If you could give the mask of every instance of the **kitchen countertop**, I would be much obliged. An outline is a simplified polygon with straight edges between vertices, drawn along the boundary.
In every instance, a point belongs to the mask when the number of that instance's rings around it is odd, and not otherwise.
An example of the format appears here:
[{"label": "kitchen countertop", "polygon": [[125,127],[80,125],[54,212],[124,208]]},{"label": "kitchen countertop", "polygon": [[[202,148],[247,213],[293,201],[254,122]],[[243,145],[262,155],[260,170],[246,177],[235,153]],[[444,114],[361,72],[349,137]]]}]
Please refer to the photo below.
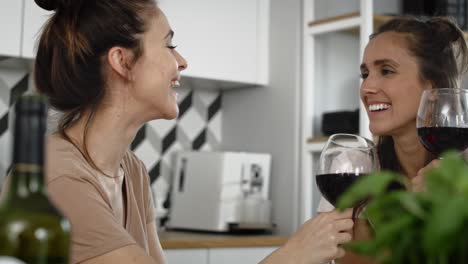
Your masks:
[{"label": "kitchen countertop", "polygon": [[241,247],[277,247],[281,246],[286,242],[288,238],[284,236],[268,235],[243,235],[207,233],[191,232],[168,231],[164,231],[158,233],[163,249],[177,249],[200,248],[218,248]]}]

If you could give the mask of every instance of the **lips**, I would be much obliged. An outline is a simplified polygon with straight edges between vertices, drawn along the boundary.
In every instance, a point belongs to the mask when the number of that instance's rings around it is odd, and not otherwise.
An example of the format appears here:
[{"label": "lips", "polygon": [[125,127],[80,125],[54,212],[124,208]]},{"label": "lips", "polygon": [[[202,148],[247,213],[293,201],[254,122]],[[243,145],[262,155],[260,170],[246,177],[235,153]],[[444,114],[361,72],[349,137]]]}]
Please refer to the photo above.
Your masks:
[{"label": "lips", "polygon": [[180,83],[179,80],[174,80],[172,81],[171,82],[171,88],[175,88],[180,87]]},{"label": "lips", "polygon": [[372,103],[374,104],[369,104],[368,107],[369,111],[372,112],[383,111],[388,109],[391,108],[391,105],[386,103]]}]

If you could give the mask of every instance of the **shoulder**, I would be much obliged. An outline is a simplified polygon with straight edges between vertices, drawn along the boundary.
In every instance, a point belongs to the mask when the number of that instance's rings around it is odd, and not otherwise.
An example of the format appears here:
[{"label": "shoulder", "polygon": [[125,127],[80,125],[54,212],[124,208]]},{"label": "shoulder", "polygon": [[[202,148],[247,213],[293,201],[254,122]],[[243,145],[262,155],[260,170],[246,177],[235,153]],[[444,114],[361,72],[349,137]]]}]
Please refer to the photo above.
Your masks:
[{"label": "shoulder", "polygon": [[125,155],[123,159],[123,165],[125,168],[128,175],[129,180],[131,181],[133,186],[140,186],[137,188],[144,188],[144,186],[150,185],[149,180],[149,176],[146,168],[143,162],[130,150],[128,150]]},{"label": "shoulder", "polygon": [[130,150],[127,150],[123,159],[123,163],[127,168],[127,169],[133,173],[145,173],[146,171],[145,165],[144,164],[135,154],[135,153]]},{"label": "shoulder", "polygon": [[94,177],[96,172],[90,165],[75,146],[57,134],[52,134],[47,137],[46,154],[46,164],[45,168],[47,177],[47,181],[49,183],[62,177],[72,177],[77,178],[91,176],[89,177]]}]

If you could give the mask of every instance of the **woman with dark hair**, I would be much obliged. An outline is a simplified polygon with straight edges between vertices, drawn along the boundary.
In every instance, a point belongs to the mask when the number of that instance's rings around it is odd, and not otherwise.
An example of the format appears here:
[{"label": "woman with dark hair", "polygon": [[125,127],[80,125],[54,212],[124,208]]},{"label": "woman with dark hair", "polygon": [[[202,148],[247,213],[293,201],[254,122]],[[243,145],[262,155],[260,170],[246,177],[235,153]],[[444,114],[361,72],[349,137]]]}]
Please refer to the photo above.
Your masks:
[{"label": "woman with dark hair", "polygon": [[[436,165],[437,161],[421,144],[418,137],[416,125],[416,117],[421,95],[424,89],[451,88],[459,88],[460,79],[468,68],[468,59],[467,48],[463,33],[450,19],[443,17],[422,18],[412,17],[403,17],[393,19],[381,26],[378,31],[370,36],[370,40],[365,50],[360,70],[363,81],[360,90],[361,99],[366,108],[370,121],[369,128],[373,135],[378,137],[377,146],[378,155],[381,169],[390,170],[404,175],[410,179],[412,183],[409,188],[416,191],[421,190],[424,184],[423,172]],[[333,210],[332,205],[322,198],[318,210],[322,212]]]},{"label": "woman with dark hair", "polygon": [[[447,18],[442,17],[422,18],[413,18],[409,17],[392,20],[381,26],[377,32],[370,36],[370,42],[366,48],[360,68],[363,81],[361,87],[361,98],[366,108],[370,121],[369,129],[374,135],[379,137],[377,147],[381,168],[397,172],[411,179],[411,189],[417,191],[422,189],[424,184],[423,170],[435,157],[428,152],[419,141],[416,126],[416,116],[422,92],[426,89],[449,88],[459,88],[460,79],[468,67],[467,48],[463,33],[456,24]],[[430,168],[438,161],[434,161]]]},{"label": "woman with dark hair", "polygon": [[[377,150],[381,169],[394,171],[408,178],[411,184],[406,187],[413,191],[421,191],[424,187],[424,172],[438,165],[438,160],[423,147],[418,138],[416,123],[416,117],[422,92],[427,89],[448,88],[459,88],[460,79],[467,70],[468,66],[467,48],[463,33],[450,19],[442,17],[423,18],[411,17],[401,17],[392,20],[384,24],[372,35],[364,53],[360,69],[362,80],[360,95],[370,120],[369,128],[373,135],[378,137]],[[368,236],[366,224],[357,221],[354,227],[354,239],[358,240]],[[347,254],[340,263],[373,263],[368,259],[360,258],[356,259],[352,254]],[[332,205],[322,198],[319,205],[318,212],[328,212],[334,209]],[[363,208],[359,207],[357,213]]]},{"label": "woman with dark hair", "polygon": [[[459,89],[462,75],[467,71],[468,65],[467,48],[463,33],[456,24],[447,18],[442,17],[422,18],[405,17],[392,20],[381,26],[378,31],[370,36],[370,40],[365,50],[360,70],[363,81],[361,87],[361,99],[366,108],[370,122],[369,127],[371,132],[378,137],[377,148],[381,169],[394,171],[408,178],[410,184],[406,187],[412,191],[422,191],[424,187],[424,173],[438,164],[438,160],[424,148],[419,140],[416,125],[417,113],[422,92],[427,89],[450,88]],[[360,229],[362,224],[358,223],[355,228],[356,239],[362,238],[366,232]],[[353,263],[351,260],[343,263]]]},{"label": "woman with dark hair", "polygon": [[[156,230],[155,216],[148,174],[143,164],[128,148],[139,129],[146,122],[156,119],[175,119],[178,114],[177,95],[173,88],[179,86],[180,72],[187,68],[187,62],[176,50],[172,40],[174,34],[164,14],[153,0],[34,0],[41,8],[55,11],[44,27],[39,43],[34,70],[34,76],[37,90],[48,97],[52,107],[64,114],[56,133],[49,136],[47,148],[47,185],[49,197],[70,221],[72,226],[72,241],[71,263],[140,263],[166,263]],[[322,263],[345,254],[338,245],[350,241],[351,235],[345,231],[352,229],[351,211],[341,213],[336,212],[324,214],[305,223],[284,246],[265,259],[264,263]]]}]

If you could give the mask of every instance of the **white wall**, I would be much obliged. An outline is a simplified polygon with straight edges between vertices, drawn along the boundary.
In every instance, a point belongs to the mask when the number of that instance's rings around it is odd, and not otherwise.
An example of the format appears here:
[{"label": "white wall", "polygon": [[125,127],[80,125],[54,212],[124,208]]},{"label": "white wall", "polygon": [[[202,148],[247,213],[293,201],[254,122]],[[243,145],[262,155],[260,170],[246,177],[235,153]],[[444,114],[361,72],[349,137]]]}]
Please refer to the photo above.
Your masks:
[{"label": "white wall", "polygon": [[299,126],[299,101],[302,22],[302,0],[271,0],[270,7],[270,86],[264,87],[224,92],[223,99],[224,120],[223,125],[223,149],[230,150],[267,152],[272,154],[272,183],[271,190],[273,206],[273,220],[278,226],[279,233],[288,234],[295,230],[298,216],[298,192],[299,144],[298,140]]}]

